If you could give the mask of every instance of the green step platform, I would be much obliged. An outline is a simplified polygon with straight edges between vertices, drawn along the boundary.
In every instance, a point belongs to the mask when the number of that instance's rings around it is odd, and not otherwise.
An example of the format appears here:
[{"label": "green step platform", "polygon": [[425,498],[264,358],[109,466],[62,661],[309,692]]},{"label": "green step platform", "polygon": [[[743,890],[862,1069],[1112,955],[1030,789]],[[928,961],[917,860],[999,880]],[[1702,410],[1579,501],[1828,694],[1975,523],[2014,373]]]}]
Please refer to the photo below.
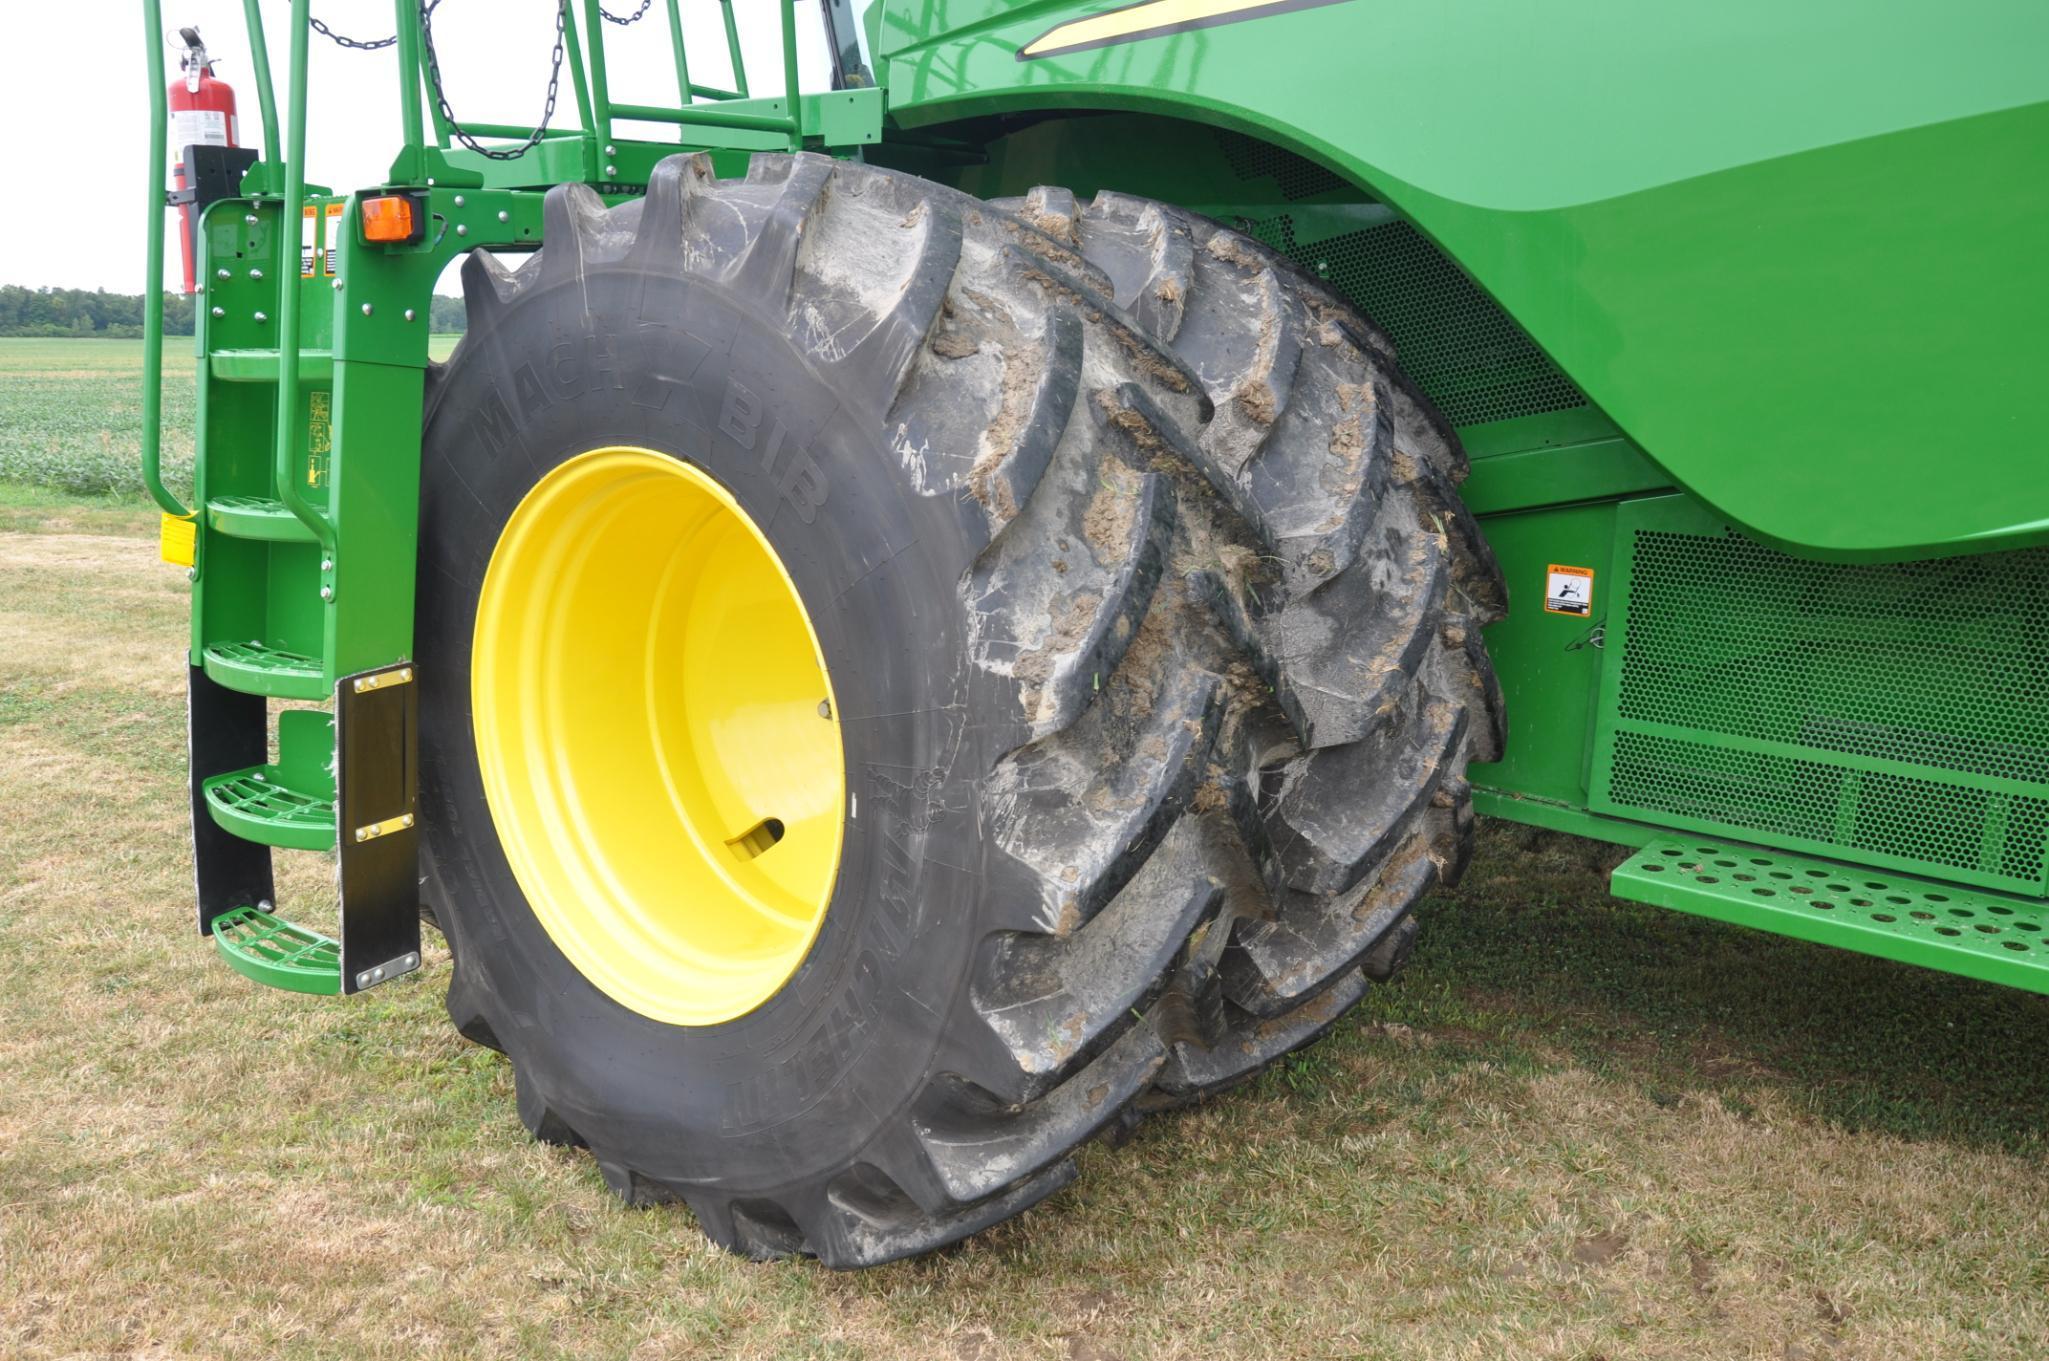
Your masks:
[{"label": "green step platform", "polygon": [[271,987],[315,995],[338,995],[341,991],[339,947],[335,940],[287,922],[256,907],[241,907],[222,915],[214,920],[213,939],[220,954],[236,971]]},{"label": "green step platform", "polygon": [[207,675],[221,685],[240,692],[287,699],[323,700],[330,698],[320,659],[252,642],[244,643],[213,643],[206,646],[201,660]]},{"label": "green step platform", "polygon": [[1610,887],[1617,896],[2042,993],[2049,993],[2049,903],[1717,840],[1670,837],[1656,838],[1615,871]]}]

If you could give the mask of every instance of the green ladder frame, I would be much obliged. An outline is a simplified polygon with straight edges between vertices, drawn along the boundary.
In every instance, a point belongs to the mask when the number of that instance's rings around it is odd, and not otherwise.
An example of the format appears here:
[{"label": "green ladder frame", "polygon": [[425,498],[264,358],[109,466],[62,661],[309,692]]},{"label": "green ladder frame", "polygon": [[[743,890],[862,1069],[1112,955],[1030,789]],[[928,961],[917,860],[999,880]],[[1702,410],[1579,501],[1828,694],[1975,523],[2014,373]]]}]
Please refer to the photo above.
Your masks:
[{"label": "green ladder frame", "polygon": [[[731,174],[755,151],[856,146],[881,138],[882,92],[865,86],[802,97],[797,88],[796,0],[782,0],[782,93],[751,97],[732,1],[720,0],[736,89],[713,88],[692,78],[676,0],[667,0],[678,101],[672,109],[612,101],[599,0],[564,9],[563,39],[579,124],[548,130],[523,158],[504,162],[463,149],[431,89],[420,0],[394,0],[401,148],[383,185],[339,196],[305,178],[311,0],[292,0],[283,130],[258,0],[243,0],[265,154],[243,177],[239,196],[210,204],[196,223],[198,395],[194,504],[186,507],[164,483],[161,466],[162,296],[152,287],[145,317],[142,474],[165,516],[192,524],[191,777],[200,926],[234,968],[265,983],[304,992],[352,993],[418,968],[416,684],[412,655],[421,426],[433,287],[452,258],[477,248],[524,252],[541,245],[543,193],[555,184],[586,182],[613,199],[640,193],[658,160],[683,150],[710,150]],[[276,917],[270,857],[275,848],[339,853],[342,927],[338,943]],[[152,109],[148,182],[148,271],[163,277],[168,123],[160,0],[144,0]],[[414,244],[372,245],[355,229],[362,197],[407,194],[428,226]],[[671,123],[679,141],[620,139],[619,120]],[[267,758],[272,701],[325,702],[330,709],[278,713],[275,761]],[[466,127],[472,137],[526,140],[528,129],[486,124]]]}]

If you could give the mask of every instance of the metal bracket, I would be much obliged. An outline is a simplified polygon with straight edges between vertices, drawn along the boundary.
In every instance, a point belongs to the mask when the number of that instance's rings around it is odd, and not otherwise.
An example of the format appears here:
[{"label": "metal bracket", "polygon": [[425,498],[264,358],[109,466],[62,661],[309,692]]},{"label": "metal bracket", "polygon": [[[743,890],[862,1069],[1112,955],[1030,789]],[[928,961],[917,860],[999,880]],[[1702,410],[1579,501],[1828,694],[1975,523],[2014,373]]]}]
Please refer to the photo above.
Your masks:
[{"label": "metal bracket", "polygon": [[416,950],[359,973],[354,977],[354,986],[350,991],[357,992],[417,970],[420,965],[420,955]]}]

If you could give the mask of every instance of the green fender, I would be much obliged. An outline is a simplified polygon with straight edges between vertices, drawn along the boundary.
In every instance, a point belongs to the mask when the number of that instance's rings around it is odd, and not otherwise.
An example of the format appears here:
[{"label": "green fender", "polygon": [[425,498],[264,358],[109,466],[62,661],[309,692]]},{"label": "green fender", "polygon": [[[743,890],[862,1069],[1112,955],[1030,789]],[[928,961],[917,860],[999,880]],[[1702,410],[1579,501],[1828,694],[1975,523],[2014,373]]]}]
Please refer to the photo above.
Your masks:
[{"label": "green fender", "polygon": [[2049,542],[2049,235],[2049,11],[2039,0],[1959,0],[1945,7],[1855,0],[1725,0],[1713,5],[1646,5],[1637,0],[1140,0],[878,0],[869,17],[878,70],[899,128],[995,113],[1105,109],[1155,112],[1236,128],[1324,162],[1403,212],[1467,270],[1674,480],[1756,535],[1814,555],[1841,559],[1914,557]]}]

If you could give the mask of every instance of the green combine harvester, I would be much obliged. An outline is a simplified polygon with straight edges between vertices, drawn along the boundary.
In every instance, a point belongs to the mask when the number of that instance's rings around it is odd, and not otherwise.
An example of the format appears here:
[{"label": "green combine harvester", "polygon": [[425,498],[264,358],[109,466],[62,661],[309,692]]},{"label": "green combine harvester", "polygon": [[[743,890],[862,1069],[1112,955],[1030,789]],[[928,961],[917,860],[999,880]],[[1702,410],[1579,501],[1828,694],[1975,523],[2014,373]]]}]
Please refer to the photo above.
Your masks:
[{"label": "green combine harvester", "polygon": [[[283,989],[353,995],[420,968],[422,916],[448,939],[454,1025],[512,1061],[519,1114],[537,1139],[584,1146],[628,1203],[681,1199],[722,1246],[856,1267],[932,1250],[1015,1215],[1070,1181],[1081,1142],[1234,1086],[1319,1036],[1411,953],[1417,899],[1458,879],[1480,813],[1622,844],[1616,895],[2039,992],[2049,987],[2049,297],[2049,8],[1992,0],[1892,16],[1855,3],[1444,5],[1414,0],[901,0],[722,3],[726,51],[686,51],[680,6],[553,0],[554,66],[540,127],[464,124],[441,87],[466,54],[435,37],[437,0],[399,0],[383,60],[398,62],[397,152],[386,181],[341,194],[307,179],[308,0],[289,5],[286,99],[274,96],[262,28],[287,7],[245,0],[262,147],[170,142],[171,106],[214,80],[196,44],[167,102],[161,5],[144,0],[157,104],[149,171],[150,273],[162,277],[167,164],[180,161],[198,298],[198,461],[190,505],[166,489],[157,458],[161,314],[150,325],[144,473],[191,584],[190,765],[199,926],[233,968]],[[339,934],[299,926],[273,890],[274,848],[336,855]],[[613,97],[606,49],[666,44],[674,94],[658,106]],[[469,329],[445,364],[428,355],[432,286],[459,256]],[[781,72],[747,71],[735,11],[782,24]],[[799,90],[799,35],[816,26],[830,55],[830,89]],[[550,0],[516,7],[540,44]]]}]

